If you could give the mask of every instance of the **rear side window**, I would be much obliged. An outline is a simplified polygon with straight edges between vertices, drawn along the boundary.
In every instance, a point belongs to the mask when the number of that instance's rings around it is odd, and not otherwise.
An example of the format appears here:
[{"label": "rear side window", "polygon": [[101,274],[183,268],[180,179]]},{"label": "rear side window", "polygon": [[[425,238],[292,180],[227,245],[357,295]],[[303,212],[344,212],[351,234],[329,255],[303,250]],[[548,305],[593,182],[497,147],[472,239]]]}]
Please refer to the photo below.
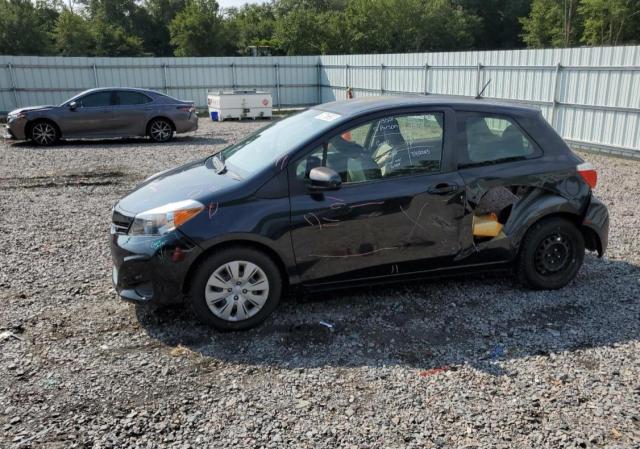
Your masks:
[{"label": "rear side window", "polygon": [[112,99],[113,91],[102,91],[87,95],[80,100],[81,105],[84,107],[99,107],[110,106],[112,103]]},{"label": "rear side window", "polygon": [[475,113],[464,113],[460,115],[458,125],[461,148],[459,153],[462,165],[505,162],[510,160],[534,157],[539,155],[540,151],[530,139],[510,117]]},{"label": "rear side window", "polygon": [[136,105],[148,103],[152,101],[148,96],[138,92],[128,91],[117,91],[117,104],[122,105]]}]

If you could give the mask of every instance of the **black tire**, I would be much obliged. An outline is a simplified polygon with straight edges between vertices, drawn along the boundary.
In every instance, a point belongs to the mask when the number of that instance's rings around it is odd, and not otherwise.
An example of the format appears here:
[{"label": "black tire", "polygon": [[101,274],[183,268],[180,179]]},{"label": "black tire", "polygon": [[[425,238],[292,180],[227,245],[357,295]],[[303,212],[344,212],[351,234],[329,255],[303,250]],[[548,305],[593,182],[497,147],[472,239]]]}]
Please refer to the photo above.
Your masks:
[{"label": "black tire", "polygon": [[147,133],[150,139],[155,142],[161,143],[170,141],[173,137],[174,131],[174,127],[172,123],[168,120],[163,118],[155,118],[149,122],[147,129]]},{"label": "black tire", "polygon": [[56,124],[48,120],[38,120],[29,125],[27,136],[34,144],[45,147],[54,145],[60,141],[60,131]]},{"label": "black tire", "polygon": [[[200,321],[217,329],[227,331],[244,330],[254,327],[264,321],[276,308],[280,300],[282,289],[282,279],[279,269],[271,258],[262,252],[251,248],[239,246],[224,249],[210,256],[199,265],[192,281],[189,292],[189,300],[193,310]],[[247,293],[247,290],[225,293],[226,288],[219,288],[208,283],[211,276],[228,264],[236,261],[247,262],[256,266],[263,272],[259,275],[265,275],[268,282],[268,294],[263,292],[266,299],[261,307],[251,316],[245,319],[238,319],[238,312],[246,313],[247,308],[240,305],[250,303],[242,293]],[[235,301],[229,306],[232,314],[235,306],[236,316],[227,320],[217,315],[211,308],[218,310],[218,315],[230,301]],[[212,301],[212,308],[208,304],[206,293],[214,295],[221,294],[228,297]],[[238,283],[237,289],[242,288]],[[233,282],[229,282],[230,289]],[[235,296],[236,292],[241,297]]]},{"label": "black tire", "polygon": [[579,229],[571,222],[561,217],[549,217],[534,224],[527,232],[522,243],[517,266],[517,272],[520,282],[533,289],[546,290],[560,289],[573,280],[582,265],[585,252],[584,238]]}]

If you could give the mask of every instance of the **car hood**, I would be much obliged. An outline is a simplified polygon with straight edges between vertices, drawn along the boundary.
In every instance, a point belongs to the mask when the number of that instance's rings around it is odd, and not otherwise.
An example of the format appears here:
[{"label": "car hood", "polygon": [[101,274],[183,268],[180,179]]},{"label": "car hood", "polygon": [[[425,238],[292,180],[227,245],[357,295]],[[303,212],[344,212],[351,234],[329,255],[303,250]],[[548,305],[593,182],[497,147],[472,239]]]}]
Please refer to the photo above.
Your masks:
[{"label": "car hood", "polygon": [[32,111],[36,111],[47,110],[55,108],[57,106],[51,105],[42,105],[40,106],[33,106],[20,108],[10,111],[8,115],[15,115],[19,113]]},{"label": "car hood", "polygon": [[166,204],[191,199],[197,200],[204,203],[210,198],[219,196],[225,192],[240,185],[243,180],[228,170],[225,174],[217,174],[209,158],[189,163],[185,165],[158,173],[147,179],[132,192],[121,200],[116,207],[123,212],[129,215],[134,215],[153,208],[162,206]]}]

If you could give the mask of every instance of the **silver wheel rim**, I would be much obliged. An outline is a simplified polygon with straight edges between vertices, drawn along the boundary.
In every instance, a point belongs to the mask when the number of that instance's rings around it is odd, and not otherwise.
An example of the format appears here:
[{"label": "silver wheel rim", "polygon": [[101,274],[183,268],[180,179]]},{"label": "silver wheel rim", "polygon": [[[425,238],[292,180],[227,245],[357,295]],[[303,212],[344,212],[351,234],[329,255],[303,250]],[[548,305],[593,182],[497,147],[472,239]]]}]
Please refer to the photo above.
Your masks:
[{"label": "silver wheel rim", "polygon": [[250,318],[258,313],[262,309],[268,298],[269,290],[269,281],[264,271],[256,264],[246,261],[233,261],[224,264],[215,270],[209,278],[205,287],[205,297],[207,305],[214,315],[226,321],[242,321]]},{"label": "silver wheel rim", "polygon": [[53,143],[56,137],[56,130],[51,124],[47,123],[37,123],[32,130],[32,136],[33,140],[39,144],[43,145],[47,145]]},{"label": "silver wheel rim", "polygon": [[171,136],[172,130],[170,124],[162,120],[158,120],[153,122],[150,129],[150,133],[153,139],[158,141],[162,141],[166,140]]}]

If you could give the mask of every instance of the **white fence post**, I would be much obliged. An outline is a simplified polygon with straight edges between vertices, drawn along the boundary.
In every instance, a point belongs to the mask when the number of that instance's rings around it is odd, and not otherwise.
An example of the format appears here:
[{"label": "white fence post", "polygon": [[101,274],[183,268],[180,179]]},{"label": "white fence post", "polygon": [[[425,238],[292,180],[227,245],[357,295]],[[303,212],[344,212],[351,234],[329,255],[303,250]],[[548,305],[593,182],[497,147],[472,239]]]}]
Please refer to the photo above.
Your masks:
[{"label": "white fence post", "polygon": [[559,104],[559,92],[560,78],[562,67],[560,63],[557,63],[554,73],[553,83],[552,87],[553,91],[551,96],[552,106],[550,121],[549,121],[551,125],[555,130],[556,126],[556,119],[557,111]]},{"label": "white fence post", "polygon": [[476,80],[476,98],[480,98],[481,90],[481,82],[482,70],[482,66],[480,62],[477,63]]},{"label": "white fence post", "polygon": [[276,87],[276,92],[277,104],[278,108],[281,108],[281,101],[280,80],[280,75],[279,64],[274,65],[275,69]]},{"label": "white fence post", "polygon": [[13,67],[11,63],[10,62],[7,66],[9,73],[10,81],[11,85],[11,89],[13,93],[14,100],[16,107],[16,108],[20,107],[17,89]]},{"label": "white fence post", "polygon": [[429,78],[429,64],[427,63],[425,63],[424,68],[424,93],[425,95],[429,95],[429,88],[428,90],[429,82],[428,84]]},{"label": "white fence post", "polygon": [[317,68],[317,103],[320,104],[322,103],[322,86],[321,81],[322,83],[321,69],[322,67],[320,63],[318,63]]},{"label": "white fence post", "polygon": [[348,98],[348,95],[347,90],[350,86],[349,85],[349,64],[346,64],[345,67],[345,75],[344,73],[345,79],[345,98],[349,99]]},{"label": "white fence post", "polygon": [[380,66],[380,91],[381,95],[384,95],[384,89],[385,87],[384,78],[385,70],[384,72],[385,66],[383,62]]},{"label": "white fence post", "polygon": [[95,87],[99,87],[99,82],[98,78],[97,67],[95,63],[93,63],[92,66],[94,78]]},{"label": "white fence post", "polygon": [[168,95],[168,83],[167,72],[167,68],[166,64],[162,64],[163,76],[164,90]]}]

